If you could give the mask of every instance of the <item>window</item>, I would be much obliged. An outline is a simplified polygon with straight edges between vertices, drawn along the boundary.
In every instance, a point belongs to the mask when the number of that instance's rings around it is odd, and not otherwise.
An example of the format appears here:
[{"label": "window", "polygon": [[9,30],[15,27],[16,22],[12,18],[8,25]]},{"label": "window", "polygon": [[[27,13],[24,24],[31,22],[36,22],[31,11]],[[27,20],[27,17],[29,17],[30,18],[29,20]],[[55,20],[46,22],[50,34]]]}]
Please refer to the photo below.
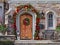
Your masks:
[{"label": "window", "polygon": [[2,22],[2,6],[0,6],[0,22]]},{"label": "window", "polygon": [[48,27],[53,27],[53,14],[54,13],[50,12],[47,14],[48,18]]},{"label": "window", "polygon": [[2,6],[0,6],[0,16],[2,16]]}]

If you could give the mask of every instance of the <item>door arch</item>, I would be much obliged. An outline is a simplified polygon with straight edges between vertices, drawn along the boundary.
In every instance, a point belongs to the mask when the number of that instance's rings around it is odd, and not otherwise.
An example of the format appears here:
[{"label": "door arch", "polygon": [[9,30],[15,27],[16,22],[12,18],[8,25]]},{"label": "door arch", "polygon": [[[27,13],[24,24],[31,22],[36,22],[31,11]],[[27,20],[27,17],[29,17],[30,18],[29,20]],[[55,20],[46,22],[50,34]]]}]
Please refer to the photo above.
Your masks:
[{"label": "door arch", "polygon": [[[17,30],[17,34],[20,33],[21,28],[20,30],[21,25],[20,27],[20,23],[21,19],[20,21],[20,16],[22,16],[26,14],[26,13],[30,15],[29,16],[33,17],[32,18],[32,38],[30,39],[34,39],[34,34],[35,30],[36,18],[36,14],[32,12],[29,11],[25,12],[27,11],[23,11],[21,12],[17,15],[16,16],[16,24]],[[21,35],[19,38],[21,39]],[[18,36],[17,35],[17,37],[18,37]]]}]

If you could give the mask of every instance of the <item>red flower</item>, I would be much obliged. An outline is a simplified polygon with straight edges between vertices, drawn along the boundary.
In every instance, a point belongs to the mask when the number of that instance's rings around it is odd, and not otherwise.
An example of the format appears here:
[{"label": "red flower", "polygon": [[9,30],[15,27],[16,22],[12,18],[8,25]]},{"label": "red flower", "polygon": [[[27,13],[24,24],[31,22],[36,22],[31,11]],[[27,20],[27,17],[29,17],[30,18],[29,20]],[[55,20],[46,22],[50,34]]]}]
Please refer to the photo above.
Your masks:
[{"label": "red flower", "polygon": [[25,5],[24,8],[28,8],[28,5]]},{"label": "red flower", "polygon": [[16,12],[19,12],[20,9],[18,8],[17,7]]},{"label": "red flower", "polygon": [[15,11],[13,15],[16,15],[17,13]]},{"label": "red flower", "polygon": [[36,23],[40,23],[40,18],[36,18]]},{"label": "red flower", "polygon": [[14,24],[11,24],[11,27],[14,28]]},{"label": "red flower", "polygon": [[27,23],[26,19],[25,21],[24,19],[24,25],[28,24]]},{"label": "red flower", "polygon": [[36,26],[36,30],[40,30],[40,27],[38,26]]}]

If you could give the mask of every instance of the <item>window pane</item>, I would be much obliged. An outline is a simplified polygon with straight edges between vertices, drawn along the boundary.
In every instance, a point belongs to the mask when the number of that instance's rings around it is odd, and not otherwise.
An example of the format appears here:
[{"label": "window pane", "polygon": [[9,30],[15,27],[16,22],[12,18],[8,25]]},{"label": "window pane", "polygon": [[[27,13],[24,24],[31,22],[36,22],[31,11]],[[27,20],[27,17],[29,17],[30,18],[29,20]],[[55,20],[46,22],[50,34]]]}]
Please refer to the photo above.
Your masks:
[{"label": "window pane", "polygon": [[53,13],[48,13],[48,27],[53,27]]},{"label": "window pane", "polygon": [[2,14],[3,14],[2,10],[2,6],[0,6],[0,22],[2,22]]}]

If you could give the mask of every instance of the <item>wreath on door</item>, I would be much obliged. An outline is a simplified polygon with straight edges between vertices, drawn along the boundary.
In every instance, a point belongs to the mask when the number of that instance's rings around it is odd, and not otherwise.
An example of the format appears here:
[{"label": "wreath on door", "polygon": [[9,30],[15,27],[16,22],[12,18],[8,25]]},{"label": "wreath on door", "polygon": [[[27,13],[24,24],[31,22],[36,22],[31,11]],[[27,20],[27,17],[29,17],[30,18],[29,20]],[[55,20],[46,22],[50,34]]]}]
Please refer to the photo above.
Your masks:
[{"label": "wreath on door", "polygon": [[26,26],[28,26],[30,23],[30,19],[28,18],[26,18],[23,20],[23,24]]}]

